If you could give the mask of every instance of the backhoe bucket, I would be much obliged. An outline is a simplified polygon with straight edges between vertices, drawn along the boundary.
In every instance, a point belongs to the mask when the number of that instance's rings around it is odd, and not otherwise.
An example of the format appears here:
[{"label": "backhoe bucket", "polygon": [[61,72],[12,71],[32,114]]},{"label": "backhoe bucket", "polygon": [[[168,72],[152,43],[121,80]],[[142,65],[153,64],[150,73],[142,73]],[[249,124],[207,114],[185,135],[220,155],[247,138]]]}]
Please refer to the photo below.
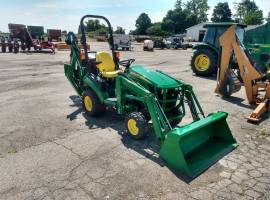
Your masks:
[{"label": "backhoe bucket", "polygon": [[160,153],[160,157],[166,161],[168,165],[177,170],[188,176],[193,178],[197,176],[225,155],[234,149],[237,145],[236,141],[233,137],[226,121],[227,115],[229,114],[222,112],[218,112],[213,114],[212,114],[205,118],[182,127],[175,128],[168,133],[165,140],[161,146]]}]

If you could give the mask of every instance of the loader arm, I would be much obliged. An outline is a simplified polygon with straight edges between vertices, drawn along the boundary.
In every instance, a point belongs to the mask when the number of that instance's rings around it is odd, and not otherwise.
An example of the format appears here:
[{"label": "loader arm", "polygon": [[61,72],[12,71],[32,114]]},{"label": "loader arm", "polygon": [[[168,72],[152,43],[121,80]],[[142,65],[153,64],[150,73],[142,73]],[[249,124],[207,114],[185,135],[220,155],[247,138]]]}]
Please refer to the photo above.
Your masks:
[{"label": "loader arm", "polygon": [[[118,113],[122,115],[125,111],[125,103],[126,99],[135,99],[142,102],[146,107],[150,115],[157,138],[159,141],[163,141],[168,131],[173,129],[172,128],[169,121],[163,109],[155,95],[149,91],[141,85],[131,80],[127,76],[122,75],[117,78],[116,83],[116,92],[118,108]],[[183,92],[183,98],[189,107],[191,115],[192,115],[193,121],[200,121],[200,114],[204,119],[205,117],[204,113],[193,91],[191,86],[178,81]],[[136,97],[126,93],[127,89],[131,93],[136,95]],[[183,107],[184,110],[184,104]]]}]

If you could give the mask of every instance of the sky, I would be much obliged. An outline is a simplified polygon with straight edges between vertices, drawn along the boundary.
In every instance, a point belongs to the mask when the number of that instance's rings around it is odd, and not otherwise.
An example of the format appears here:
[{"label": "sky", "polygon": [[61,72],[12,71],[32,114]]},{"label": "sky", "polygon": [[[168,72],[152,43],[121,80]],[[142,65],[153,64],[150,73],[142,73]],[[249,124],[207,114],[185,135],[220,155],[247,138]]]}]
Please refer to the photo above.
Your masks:
[{"label": "sky", "polygon": [[[102,15],[108,18],[112,24],[113,27],[120,26],[127,30],[127,31],[135,29],[135,22],[138,16],[143,12],[147,13],[153,22],[161,21],[166,14],[168,10],[173,8],[176,0],[100,0],[33,0],[12,0],[8,1],[4,0],[0,0],[0,11],[1,15],[0,20],[0,31],[8,32],[8,23],[19,23],[27,25],[39,25],[44,26],[45,29],[52,28],[78,32],[77,31],[80,19],[84,14],[91,14]],[[225,0],[208,0],[208,3],[211,8],[208,12],[208,18],[210,19],[215,5],[219,2],[229,2],[229,5],[233,13],[235,12],[234,6],[234,2],[238,2],[241,0],[235,0],[231,1]],[[255,2],[263,12],[265,18],[270,10],[270,0],[255,0]]]}]

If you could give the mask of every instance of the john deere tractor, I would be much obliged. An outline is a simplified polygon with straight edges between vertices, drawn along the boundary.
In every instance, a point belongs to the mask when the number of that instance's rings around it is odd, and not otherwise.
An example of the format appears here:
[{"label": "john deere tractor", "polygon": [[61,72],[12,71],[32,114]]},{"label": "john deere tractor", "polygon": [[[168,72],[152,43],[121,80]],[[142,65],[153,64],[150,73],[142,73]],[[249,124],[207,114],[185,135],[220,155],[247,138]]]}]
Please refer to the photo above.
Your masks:
[{"label": "john deere tractor", "polygon": [[[70,63],[64,65],[65,75],[77,93],[81,97],[83,110],[88,115],[94,117],[104,114],[106,108],[111,107],[110,111],[114,110],[120,115],[126,115],[125,125],[128,133],[133,139],[142,139],[149,133],[153,132],[157,141],[160,145],[160,157],[166,161],[169,166],[180,171],[184,174],[191,177],[197,176],[222,157],[234,149],[237,144],[233,137],[226,121],[227,113],[222,112],[218,112],[210,114],[206,117],[193,91],[191,86],[160,71],[150,70],[141,65],[132,65],[135,59],[120,60],[119,53],[114,50],[114,44],[111,25],[107,18],[102,16],[90,15],[85,15],[80,22],[81,33],[82,35],[81,42],[83,46],[83,50],[79,49],[77,39],[74,33],[69,32],[66,39],[66,43],[71,46]],[[104,19],[108,26],[109,38],[109,44],[111,48],[111,54],[105,51],[98,52],[92,51],[88,51],[86,45],[86,37],[84,27],[84,19],[91,18]],[[185,103],[189,108],[193,121],[185,125],[177,126],[186,114]]]},{"label": "john deere tractor", "polygon": [[[196,75],[203,76],[208,76],[213,74],[217,72],[218,61],[220,54],[220,47],[219,38],[227,29],[233,25],[236,25],[236,31],[237,35],[241,42],[245,44],[252,58],[262,70],[266,71],[269,66],[270,56],[270,49],[264,45],[258,45],[246,44],[245,37],[245,29],[246,25],[228,22],[224,23],[206,23],[203,28],[207,28],[207,30],[202,43],[193,47],[195,50],[191,60],[191,67],[193,71]],[[237,67],[237,60],[236,62],[232,56],[230,63],[232,68]]]}]

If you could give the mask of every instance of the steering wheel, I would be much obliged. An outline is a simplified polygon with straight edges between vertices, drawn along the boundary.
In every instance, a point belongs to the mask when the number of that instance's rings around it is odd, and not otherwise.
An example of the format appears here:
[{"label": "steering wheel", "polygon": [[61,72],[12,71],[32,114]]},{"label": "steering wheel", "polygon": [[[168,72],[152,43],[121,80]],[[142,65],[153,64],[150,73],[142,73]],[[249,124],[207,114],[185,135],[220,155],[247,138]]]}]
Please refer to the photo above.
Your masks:
[{"label": "steering wheel", "polygon": [[124,68],[129,68],[131,64],[136,60],[134,59],[126,59],[128,60],[123,60],[119,61],[119,63],[120,65],[126,67]]}]

